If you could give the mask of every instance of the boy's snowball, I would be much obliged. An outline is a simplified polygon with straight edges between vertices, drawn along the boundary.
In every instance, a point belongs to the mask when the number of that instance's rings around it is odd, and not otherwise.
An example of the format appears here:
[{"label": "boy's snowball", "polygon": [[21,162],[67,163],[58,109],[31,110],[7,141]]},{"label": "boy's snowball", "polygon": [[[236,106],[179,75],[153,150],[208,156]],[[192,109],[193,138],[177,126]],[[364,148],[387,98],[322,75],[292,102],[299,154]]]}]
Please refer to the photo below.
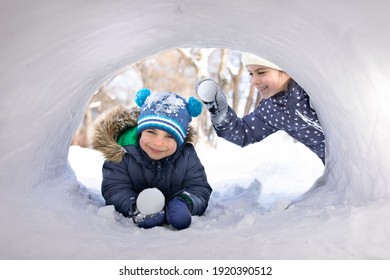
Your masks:
[{"label": "boy's snowball", "polygon": [[138,210],[144,215],[148,215],[157,213],[164,209],[165,202],[165,198],[161,191],[156,188],[150,188],[144,190],[138,195],[136,203],[137,205]]}]

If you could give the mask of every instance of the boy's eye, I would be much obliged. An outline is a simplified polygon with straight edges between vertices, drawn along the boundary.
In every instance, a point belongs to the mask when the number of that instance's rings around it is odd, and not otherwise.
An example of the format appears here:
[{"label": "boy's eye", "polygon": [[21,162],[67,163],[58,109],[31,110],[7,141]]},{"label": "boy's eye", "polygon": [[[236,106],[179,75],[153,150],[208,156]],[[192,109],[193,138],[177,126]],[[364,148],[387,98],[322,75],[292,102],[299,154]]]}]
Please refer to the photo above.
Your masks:
[{"label": "boy's eye", "polygon": [[157,133],[153,130],[146,130],[146,132],[154,135],[155,134]]},{"label": "boy's eye", "polygon": [[172,139],[173,139],[173,136],[169,134],[167,134],[166,137]]}]

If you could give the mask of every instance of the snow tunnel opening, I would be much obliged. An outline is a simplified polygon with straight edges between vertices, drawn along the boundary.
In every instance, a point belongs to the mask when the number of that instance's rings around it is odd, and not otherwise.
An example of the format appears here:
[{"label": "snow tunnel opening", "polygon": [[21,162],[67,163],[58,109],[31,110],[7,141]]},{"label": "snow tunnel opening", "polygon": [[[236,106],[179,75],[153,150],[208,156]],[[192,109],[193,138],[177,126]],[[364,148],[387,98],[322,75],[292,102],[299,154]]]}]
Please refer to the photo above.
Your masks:
[{"label": "snow tunnel opening", "polygon": [[[69,157],[70,162],[79,182],[95,194],[100,191],[101,178],[101,167],[103,163],[103,158],[99,152],[85,151],[76,147],[91,148],[90,139],[94,121],[102,114],[114,106],[118,105],[133,106],[136,91],[144,87],[148,87],[153,91],[173,91],[187,97],[196,95],[194,88],[195,83],[201,78],[208,77],[218,81],[227,95],[229,104],[233,106],[234,93],[231,85],[233,79],[239,80],[239,101],[236,109],[237,115],[242,116],[254,110],[260,101],[259,96],[254,95],[247,69],[241,69],[241,51],[224,48],[171,48],[151,55],[121,68],[103,82],[92,96],[88,104],[84,118],[72,141]],[[322,174],[324,169],[322,163],[312,151],[283,131],[279,131],[261,142],[248,146],[243,149],[217,137],[211,126],[208,113],[205,109],[201,118],[197,118],[191,124],[198,129],[200,136],[197,144],[200,158],[205,166],[209,179],[217,193],[225,192],[229,189],[250,189],[256,181],[260,183],[260,192],[258,201],[266,205],[270,205],[276,201],[296,198],[305,193]],[[209,157],[210,152],[220,158],[220,151],[227,151],[231,155],[230,159],[214,160]],[[247,167],[241,174],[237,174],[237,164]],[[228,178],[223,174],[236,174]],[[224,71],[219,70],[221,65],[225,65]],[[83,171],[88,165],[87,174]],[[85,157],[80,153],[89,153]],[[207,127],[202,129],[202,123]]]},{"label": "snow tunnel opening", "polygon": [[[183,4],[183,1],[155,1],[154,6],[138,1],[77,1],[39,1],[20,4],[16,1],[7,1],[2,19],[2,90],[3,120],[1,171],[3,195],[1,207],[6,226],[1,232],[3,243],[12,246],[4,254],[23,258],[57,256],[68,258],[76,256],[97,257],[118,256],[118,250],[123,244],[112,245],[112,232],[102,232],[108,238],[84,251],[79,249],[90,233],[97,233],[94,217],[88,212],[79,214],[81,205],[66,193],[63,186],[70,180],[69,189],[74,190],[77,184],[67,160],[70,141],[81,120],[89,98],[96,85],[127,62],[133,62],[154,52],[176,46],[222,46],[263,55],[289,71],[312,95],[327,133],[328,160],[322,190],[305,200],[305,205],[314,208],[331,205],[343,207],[347,204],[363,205],[378,201],[385,205],[389,197],[390,152],[388,148],[390,117],[388,107],[390,86],[388,77],[390,61],[388,54],[390,40],[384,35],[389,17],[382,5],[374,5],[364,0],[351,5],[346,1],[335,1],[321,5],[312,1],[297,1],[292,6],[280,1],[262,1],[261,5],[255,1],[210,1],[206,6],[201,0]],[[296,220],[306,221],[307,211],[298,210],[283,225],[294,232],[280,230],[279,226],[273,232],[259,222],[258,235],[282,245],[292,236],[303,236],[302,242],[292,243],[316,249],[320,247],[315,243],[308,245],[306,235],[301,232],[302,226]],[[226,251],[225,239],[215,238],[215,229],[203,231],[215,245],[216,258]],[[313,231],[312,239],[322,245],[334,231],[321,230]],[[345,226],[352,233],[359,232],[359,219],[355,218]],[[363,227],[371,226],[366,222],[376,220],[365,214],[360,221]],[[329,246],[327,245],[318,256],[329,257]],[[265,240],[255,237],[248,239],[248,248],[254,248],[252,240]],[[367,242],[356,240],[356,244],[370,244],[371,238],[367,237]],[[42,184],[44,188],[37,196],[32,192],[39,191]],[[210,251],[207,247],[203,252],[207,257]],[[177,250],[171,250],[173,257],[177,257]],[[274,246],[268,246],[272,250],[263,254],[276,251]],[[122,250],[125,254],[138,250]],[[355,214],[366,212],[352,209]],[[154,257],[167,256],[161,252]],[[357,249],[354,242],[346,242]],[[359,250],[360,255],[367,256],[363,251]],[[295,250],[288,250],[296,257]],[[246,226],[243,235],[248,236]],[[195,245],[200,242],[186,242]],[[373,216],[385,213],[380,211]]]}]

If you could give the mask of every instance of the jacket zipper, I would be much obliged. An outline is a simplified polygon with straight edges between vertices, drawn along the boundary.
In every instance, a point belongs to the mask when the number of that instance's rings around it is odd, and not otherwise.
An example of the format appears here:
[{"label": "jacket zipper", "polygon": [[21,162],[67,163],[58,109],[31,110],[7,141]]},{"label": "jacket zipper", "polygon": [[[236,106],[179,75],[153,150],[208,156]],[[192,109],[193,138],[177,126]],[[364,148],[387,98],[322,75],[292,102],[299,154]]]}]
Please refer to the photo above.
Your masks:
[{"label": "jacket zipper", "polygon": [[161,162],[159,162],[161,161],[157,162],[157,169],[159,173],[161,170]]}]

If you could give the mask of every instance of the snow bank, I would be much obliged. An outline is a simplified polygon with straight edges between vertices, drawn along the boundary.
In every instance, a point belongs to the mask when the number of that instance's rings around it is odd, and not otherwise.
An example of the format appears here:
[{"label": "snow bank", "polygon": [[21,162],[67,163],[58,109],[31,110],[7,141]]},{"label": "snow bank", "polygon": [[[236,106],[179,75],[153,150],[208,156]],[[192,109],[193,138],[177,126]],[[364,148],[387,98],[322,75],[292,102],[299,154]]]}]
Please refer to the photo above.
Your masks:
[{"label": "snow bank", "polygon": [[[390,138],[390,112],[387,107],[390,100],[390,74],[388,1],[327,1],[323,3],[304,0],[294,1],[294,4],[284,1],[193,1],[167,0],[149,1],[99,1],[87,0],[51,1],[47,0],[27,1],[3,1],[0,5],[0,43],[1,135],[0,181],[3,194],[0,199],[0,215],[3,226],[0,235],[0,246],[3,258],[66,257],[112,257],[98,254],[99,246],[85,247],[79,243],[89,244],[88,234],[96,232],[88,211],[79,211],[85,204],[80,195],[80,204],[75,203],[74,192],[79,186],[67,159],[70,141],[83,117],[89,98],[101,83],[111,77],[121,68],[142,58],[163,50],[176,47],[223,47],[251,52],[263,56],[279,65],[294,77],[311,95],[326,134],[327,164],[323,177],[317,185],[288,215],[317,215],[326,209],[365,206],[375,209],[389,198],[390,176],[390,151],[387,146]],[[309,257],[309,253],[303,256],[278,251],[283,257]],[[46,244],[54,244],[51,249],[40,254],[38,249]],[[67,247],[60,246],[57,240],[68,240]],[[74,231],[62,235],[63,230],[73,226]],[[362,224],[358,223],[349,230],[360,229]],[[324,231],[324,237],[329,237],[334,232]],[[247,217],[246,221],[253,225],[252,217]],[[312,257],[326,255],[325,250]],[[355,257],[345,252],[339,256]],[[336,219],[335,227],[344,223]],[[80,222],[85,223],[85,228],[79,229]],[[270,233],[265,232],[266,238],[272,239]],[[36,234],[29,237],[32,227]],[[217,257],[221,252],[207,255]],[[295,232],[299,236],[299,224]],[[75,254],[74,247],[81,251]]]}]

